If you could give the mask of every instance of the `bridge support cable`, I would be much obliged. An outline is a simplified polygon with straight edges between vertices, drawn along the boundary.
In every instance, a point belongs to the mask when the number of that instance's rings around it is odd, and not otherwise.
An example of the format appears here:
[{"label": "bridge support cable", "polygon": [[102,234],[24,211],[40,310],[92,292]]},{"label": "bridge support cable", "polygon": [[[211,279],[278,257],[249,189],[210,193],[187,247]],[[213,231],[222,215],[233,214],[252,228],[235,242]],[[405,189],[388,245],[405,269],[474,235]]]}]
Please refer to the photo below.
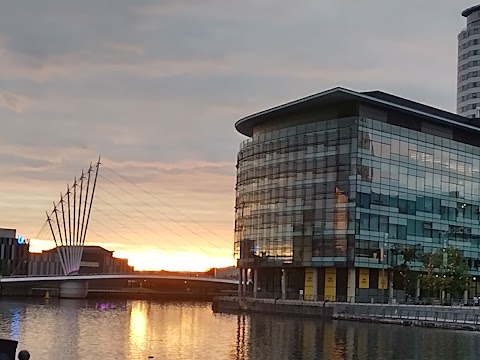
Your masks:
[{"label": "bridge support cable", "polygon": [[225,241],[225,238],[219,235],[210,229],[199,222],[195,220],[183,212],[172,206],[167,203],[158,197],[142,188],[138,185],[134,183],[127,178],[104,164],[104,168],[108,170],[122,179],[126,182],[135,187],[144,193],[157,200],[162,204],[167,207],[179,214],[191,222],[197,225],[205,230],[214,236],[223,241]]},{"label": "bridge support cable", "polygon": [[[156,223],[160,226],[174,235],[183,239],[184,237],[174,230],[159,221],[159,220],[152,217],[126,201],[117,196],[111,192],[100,186],[99,185],[99,189],[100,189],[114,198],[118,200],[124,204],[130,207],[140,214],[143,218],[146,218]],[[113,208],[115,208],[113,206],[109,204],[104,200],[102,200],[103,202],[108,204],[109,205]],[[125,215],[126,214],[117,209],[117,211],[119,211]],[[141,224],[139,224],[143,227],[145,227],[145,225]],[[129,216],[129,218],[133,219],[133,217]]]},{"label": "bridge support cable", "polygon": [[[160,222],[158,219],[152,217],[148,214],[142,211],[137,207],[131,204],[99,185],[97,185],[99,189],[109,195],[118,200],[122,203],[130,207],[140,214],[144,218],[146,218],[154,222],[174,235],[187,242],[193,247],[211,257],[211,254],[202,247],[198,246],[195,242],[189,239]],[[143,227],[149,230],[157,236],[157,232],[156,232],[145,225],[140,223],[131,216],[126,215],[126,214],[117,208],[102,199],[97,195],[97,199],[110,206],[114,210],[118,211],[139,224]],[[129,194],[131,194],[127,191],[122,188],[120,186],[119,189],[125,191]],[[135,199],[140,200],[140,199],[134,196]],[[106,179],[102,176],[99,176],[103,179]],[[178,248],[178,244],[174,244]],[[97,205],[96,210],[99,210]],[[117,188],[119,186],[114,184]],[[109,179],[108,182],[112,183]]]},{"label": "bridge support cable", "polygon": [[[69,237],[68,239],[67,237],[67,228],[65,218],[65,212],[64,205],[65,201],[61,192],[60,195],[61,200],[60,200],[62,216],[63,220],[63,226],[65,241],[66,246],[68,246]],[[65,251],[66,258],[66,262],[68,265],[69,268],[71,265],[71,256],[69,252]],[[68,190],[68,186],[67,184],[67,188]]]},{"label": "bridge support cable", "polygon": [[[89,170],[87,176],[87,185],[85,193],[85,201],[83,201],[83,217],[82,214],[82,208],[81,204],[78,208],[77,231],[75,240],[75,244],[78,244],[81,240],[83,236],[83,231],[87,204],[86,204],[88,197],[90,188],[90,184],[92,169],[92,164],[90,164]],[[83,179],[80,184],[80,203],[82,203],[83,187],[83,180],[85,180],[85,175],[82,170]],[[75,260],[80,256],[80,261],[81,259],[80,250],[77,245],[75,249]],[[82,220],[80,225],[80,217]]]},{"label": "bridge support cable", "polygon": [[[47,219],[52,237],[55,243],[57,252],[64,274],[69,275],[78,273],[79,269],[88,227],[88,223],[95,193],[95,189],[100,163],[100,157],[95,166],[91,164],[86,177],[83,170],[79,180],[74,179],[73,190],[73,205],[70,197],[72,194],[71,188],[67,185],[67,193],[64,195],[60,194],[60,201],[53,204],[53,212],[49,215],[47,211]],[[77,198],[77,187],[80,186],[79,196]],[[84,185],[86,185],[86,189],[85,196],[83,193]],[[93,182],[91,191],[89,193],[90,183]],[[60,221],[58,212],[61,212],[61,221]],[[95,177],[91,176],[95,170]],[[56,222],[56,227],[52,224],[52,222]],[[65,199],[68,205],[65,208]],[[66,219],[67,215],[68,221]]]},{"label": "bridge support cable", "polygon": [[[97,183],[99,169],[100,163],[100,157],[96,166],[95,177],[93,184],[93,188],[91,194],[91,195],[88,212],[86,219],[85,227],[83,227],[83,223],[85,219],[85,216],[83,216],[82,221],[82,225],[83,231],[81,235],[81,247],[79,256],[78,260],[79,264],[80,264],[83,253],[84,245],[86,238],[90,216],[96,187]],[[84,215],[85,213],[85,208],[84,210]]]},{"label": "bridge support cable", "polygon": [[51,233],[53,237],[53,239],[57,248],[58,253],[63,271],[64,271],[64,274],[67,274],[67,269],[66,269],[64,261],[62,259],[62,255],[61,251],[58,250],[58,245],[55,234],[54,227],[52,226],[52,222],[51,218],[48,213],[46,213],[47,217],[47,221],[50,227]]},{"label": "bridge support cable", "polygon": [[[101,178],[129,195],[142,203],[146,206],[160,214],[180,227],[183,228],[197,237],[201,239],[206,242],[214,248],[218,248],[218,244],[213,243],[208,239],[198,233],[170,216],[161,211],[142,199],[135,195],[131,192],[123,188],[100,174]],[[143,214],[151,219],[151,217]]]},{"label": "bridge support cable", "polygon": [[68,246],[72,246],[72,233],[71,214],[70,195],[70,188],[68,184],[67,185],[67,194],[66,192],[67,199],[68,217]]},{"label": "bridge support cable", "polygon": [[65,275],[66,274],[68,274],[70,270],[69,268],[69,264],[66,258],[66,250],[63,244],[62,232],[60,228],[60,223],[58,219],[58,211],[59,211],[55,203],[54,204],[53,203],[54,207],[53,213],[55,214],[55,218],[58,230],[57,234],[60,241],[61,246],[59,247],[56,240],[55,241],[57,247],[57,251],[59,252],[60,259],[63,264],[64,271],[66,271]]},{"label": "bridge support cable", "polygon": [[[96,198],[97,204],[95,207],[95,211],[102,214],[120,226],[125,228],[131,232],[137,235],[141,238],[145,236],[132,228],[127,226],[125,222],[122,223],[104,211],[99,208],[98,203],[99,201],[104,204],[108,206],[112,210],[118,212],[130,220],[141,226],[141,227],[146,229],[157,237],[159,233],[144,224],[141,223],[133,217],[128,215],[124,212],[120,210],[101,198],[97,194]],[[183,240],[188,242],[194,247],[199,250],[203,252],[207,255],[212,255],[207,251],[200,247],[193,242],[172,230],[164,225],[153,218],[149,218],[153,221],[157,222],[161,226],[176,236]],[[130,206],[137,211],[144,217],[150,217],[142,212],[141,211],[117,197],[121,201]],[[171,246],[177,250],[179,247],[178,243],[174,243],[170,240],[169,242]],[[101,186],[97,185],[99,189],[109,193],[107,190],[102,188]],[[151,249],[151,247],[146,247],[142,244],[138,244],[146,249]],[[183,249],[187,250],[187,248],[183,246],[179,246]],[[111,229],[108,229],[111,231],[119,234]],[[110,193],[112,196],[116,197],[115,195]],[[126,238],[122,235],[119,235],[123,238]]]},{"label": "bridge support cable", "polygon": [[[28,261],[30,256],[30,252],[26,252],[23,256],[23,257],[18,260],[18,263],[11,273],[11,275],[20,275],[25,274],[26,270],[28,274]],[[32,238],[36,239],[43,239],[50,234],[50,230],[48,226],[48,221],[45,221],[43,225],[37,234],[37,235]]]}]

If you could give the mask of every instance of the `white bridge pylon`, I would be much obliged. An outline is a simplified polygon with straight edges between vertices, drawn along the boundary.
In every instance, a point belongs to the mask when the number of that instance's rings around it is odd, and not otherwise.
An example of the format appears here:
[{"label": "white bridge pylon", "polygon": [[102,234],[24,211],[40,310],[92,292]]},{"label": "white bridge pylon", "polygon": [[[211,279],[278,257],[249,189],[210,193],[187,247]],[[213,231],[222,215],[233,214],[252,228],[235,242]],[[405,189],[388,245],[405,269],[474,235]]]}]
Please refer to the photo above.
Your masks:
[{"label": "white bridge pylon", "polygon": [[57,203],[53,202],[53,210],[49,215],[47,211],[47,219],[60,261],[64,275],[71,275],[78,274],[88,227],[89,220],[93,202],[100,164],[100,157],[95,166],[91,164],[87,172],[83,171],[79,179],[75,178],[72,187],[67,184],[67,191],[64,195],[60,194],[60,201]]}]

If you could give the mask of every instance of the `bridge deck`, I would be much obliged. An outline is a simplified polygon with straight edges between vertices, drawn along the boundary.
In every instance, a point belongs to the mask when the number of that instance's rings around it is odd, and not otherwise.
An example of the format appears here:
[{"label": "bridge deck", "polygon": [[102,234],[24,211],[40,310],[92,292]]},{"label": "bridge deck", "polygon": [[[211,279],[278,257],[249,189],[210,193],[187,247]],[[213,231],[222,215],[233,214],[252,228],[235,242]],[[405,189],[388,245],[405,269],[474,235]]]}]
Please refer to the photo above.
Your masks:
[{"label": "bridge deck", "polygon": [[238,284],[238,280],[226,279],[210,277],[186,276],[153,275],[127,274],[98,274],[94,275],[81,275],[59,276],[18,276],[0,277],[0,283],[14,283],[35,282],[56,281],[79,280],[92,280],[115,279],[140,280],[148,279],[165,280],[175,280],[186,281],[205,282],[227,284]]}]

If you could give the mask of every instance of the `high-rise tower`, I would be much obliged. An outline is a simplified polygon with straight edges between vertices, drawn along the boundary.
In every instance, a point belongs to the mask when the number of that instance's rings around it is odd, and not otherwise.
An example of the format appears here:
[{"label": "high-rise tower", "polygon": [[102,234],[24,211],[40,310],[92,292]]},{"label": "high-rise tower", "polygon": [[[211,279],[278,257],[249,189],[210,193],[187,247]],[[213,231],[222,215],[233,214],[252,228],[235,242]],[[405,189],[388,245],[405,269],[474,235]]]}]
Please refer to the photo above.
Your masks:
[{"label": "high-rise tower", "polygon": [[467,9],[462,12],[462,16],[466,17],[467,21],[467,26],[458,34],[458,62],[457,85],[457,113],[467,117],[480,117],[480,4]]}]

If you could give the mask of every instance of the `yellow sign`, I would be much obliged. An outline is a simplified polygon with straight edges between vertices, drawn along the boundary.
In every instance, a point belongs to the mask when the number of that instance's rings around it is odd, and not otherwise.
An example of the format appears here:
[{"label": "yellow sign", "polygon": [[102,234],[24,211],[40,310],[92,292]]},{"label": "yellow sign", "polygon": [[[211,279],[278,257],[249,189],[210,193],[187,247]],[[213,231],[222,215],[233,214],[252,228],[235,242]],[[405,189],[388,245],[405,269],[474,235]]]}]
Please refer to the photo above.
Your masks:
[{"label": "yellow sign", "polygon": [[378,283],[378,289],[382,289],[384,290],[388,288],[388,276],[384,271],[380,270],[379,272]]},{"label": "yellow sign", "polygon": [[364,289],[368,289],[369,287],[369,269],[367,269],[361,268],[359,271],[359,288]]},{"label": "yellow sign", "polygon": [[309,297],[318,294],[314,294],[314,275],[315,269],[313,268],[306,268],[305,271],[305,276],[304,293],[306,300]]},{"label": "yellow sign", "polygon": [[334,268],[326,268],[325,271],[325,289],[324,293],[326,301],[327,300],[331,300],[331,301],[335,300],[336,290],[336,269]]}]

